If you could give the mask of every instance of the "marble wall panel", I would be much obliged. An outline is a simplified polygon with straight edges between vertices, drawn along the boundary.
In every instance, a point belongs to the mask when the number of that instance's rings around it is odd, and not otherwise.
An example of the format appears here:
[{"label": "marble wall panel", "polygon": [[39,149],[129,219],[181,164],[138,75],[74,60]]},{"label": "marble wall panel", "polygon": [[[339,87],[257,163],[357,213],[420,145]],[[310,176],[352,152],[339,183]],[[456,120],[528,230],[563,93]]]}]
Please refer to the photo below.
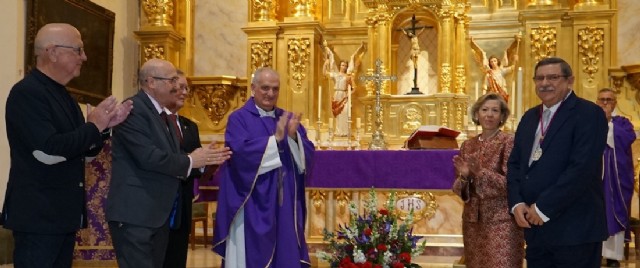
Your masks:
[{"label": "marble wall panel", "polygon": [[209,76],[228,75],[242,77],[246,77],[247,47],[247,35],[243,32],[241,28],[247,25],[248,1],[196,1],[195,7],[194,44],[194,76]]}]

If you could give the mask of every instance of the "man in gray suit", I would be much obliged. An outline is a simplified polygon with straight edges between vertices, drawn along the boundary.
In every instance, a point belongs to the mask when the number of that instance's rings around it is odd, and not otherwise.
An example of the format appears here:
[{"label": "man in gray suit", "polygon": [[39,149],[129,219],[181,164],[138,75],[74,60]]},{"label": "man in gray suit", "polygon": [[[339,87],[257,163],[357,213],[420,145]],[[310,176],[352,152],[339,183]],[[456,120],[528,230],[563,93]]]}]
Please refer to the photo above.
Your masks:
[{"label": "man in gray suit", "polygon": [[189,154],[181,153],[179,141],[173,127],[168,127],[165,109],[175,99],[173,95],[178,90],[177,83],[178,77],[175,67],[168,61],[153,58],[142,65],[139,75],[140,91],[131,98],[135,107],[127,119],[113,131],[113,151],[112,178],[106,204],[106,216],[110,229],[119,267],[124,268],[151,268],[162,267],[167,244],[170,227],[175,223],[177,203],[180,182],[187,179],[192,169],[222,163],[226,148],[215,149],[211,146],[204,148],[198,148]]}]

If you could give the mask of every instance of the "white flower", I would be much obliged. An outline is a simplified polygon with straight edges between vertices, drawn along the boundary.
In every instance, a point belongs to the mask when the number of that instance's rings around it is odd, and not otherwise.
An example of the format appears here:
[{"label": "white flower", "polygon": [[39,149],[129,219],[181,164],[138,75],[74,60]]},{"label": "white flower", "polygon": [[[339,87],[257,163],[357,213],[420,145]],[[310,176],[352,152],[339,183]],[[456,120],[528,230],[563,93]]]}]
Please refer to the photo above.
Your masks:
[{"label": "white flower", "polygon": [[332,259],[331,255],[326,252],[322,251],[319,251],[315,253],[317,258],[322,260],[331,261]]},{"label": "white flower", "polygon": [[356,250],[358,251],[354,251],[354,263],[364,263],[366,262],[366,258],[364,254],[361,250]]},{"label": "white flower", "polygon": [[391,261],[391,259],[392,253],[388,251],[385,251],[383,254],[383,258],[384,266],[382,267],[389,267],[388,265]]}]

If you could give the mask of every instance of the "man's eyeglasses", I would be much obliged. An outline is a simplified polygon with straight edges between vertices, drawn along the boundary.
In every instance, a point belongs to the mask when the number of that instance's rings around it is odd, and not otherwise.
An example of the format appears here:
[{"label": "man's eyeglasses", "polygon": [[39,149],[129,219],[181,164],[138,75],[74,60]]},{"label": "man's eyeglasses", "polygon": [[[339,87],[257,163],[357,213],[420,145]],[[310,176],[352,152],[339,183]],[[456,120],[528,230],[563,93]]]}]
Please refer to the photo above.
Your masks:
[{"label": "man's eyeglasses", "polygon": [[169,78],[162,77],[150,76],[154,79],[159,80],[169,81],[172,85],[173,84],[177,83],[177,81],[179,78],[178,76]]},{"label": "man's eyeglasses", "polygon": [[614,103],[616,100],[613,98],[598,98],[597,101],[599,103],[605,104],[608,103]]},{"label": "man's eyeglasses", "polygon": [[83,47],[78,47],[62,45],[54,45],[54,47],[66,48],[71,49],[75,52],[80,56],[84,53],[84,51]]},{"label": "man's eyeglasses", "polygon": [[549,75],[541,76],[543,75],[538,76],[534,76],[533,79],[536,82],[542,82],[546,79],[548,81],[552,82],[556,82],[560,80],[560,78],[565,78],[568,76],[555,74],[551,74]]}]

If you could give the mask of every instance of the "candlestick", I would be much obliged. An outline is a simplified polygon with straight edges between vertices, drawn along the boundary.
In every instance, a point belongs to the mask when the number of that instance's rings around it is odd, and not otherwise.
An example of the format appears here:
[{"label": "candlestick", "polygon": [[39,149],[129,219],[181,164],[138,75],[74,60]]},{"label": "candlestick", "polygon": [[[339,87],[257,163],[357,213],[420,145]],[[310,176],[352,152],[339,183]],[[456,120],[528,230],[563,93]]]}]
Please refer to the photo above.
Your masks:
[{"label": "candlestick", "polygon": [[479,85],[477,81],[475,83],[475,99],[478,99],[479,97]]},{"label": "candlestick", "polygon": [[509,103],[511,106],[511,112],[512,114],[515,113],[515,94],[516,82],[514,81],[512,81],[511,92],[511,96],[509,98]]},{"label": "candlestick", "polygon": [[352,89],[350,85],[348,85],[348,114],[347,114],[350,119],[351,115],[351,110],[352,104],[351,97]]},{"label": "candlestick", "polygon": [[522,112],[523,88],[523,72],[522,67],[518,67],[517,80],[517,86],[516,97],[517,101],[516,102],[517,112],[514,118],[518,119],[522,116]]},{"label": "candlestick", "polygon": [[321,114],[322,98],[322,88],[323,87],[319,86],[318,93],[318,112],[317,114],[319,122],[321,118]]},{"label": "candlestick", "polygon": [[361,128],[361,118],[357,117],[359,118],[356,118],[356,127],[357,129]]}]

